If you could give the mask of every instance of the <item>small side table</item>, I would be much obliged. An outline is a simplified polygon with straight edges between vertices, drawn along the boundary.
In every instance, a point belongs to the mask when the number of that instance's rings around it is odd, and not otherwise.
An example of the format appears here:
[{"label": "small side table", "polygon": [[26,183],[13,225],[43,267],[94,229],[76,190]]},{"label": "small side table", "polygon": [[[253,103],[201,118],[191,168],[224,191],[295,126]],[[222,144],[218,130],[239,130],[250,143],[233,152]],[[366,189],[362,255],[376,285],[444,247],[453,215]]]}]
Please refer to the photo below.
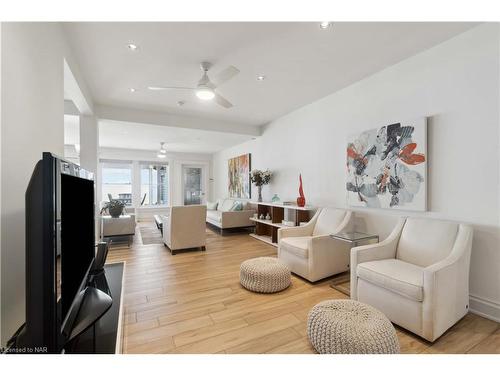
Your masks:
[{"label": "small side table", "polygon": [[[359,246],[360,242],[373,241],[368,243],[379,243],[379,236],[375,234],[370,234],[354,231],[352,232],[341,232],[334,234],[329,235],[333,239],[349,243],[351,248]],[[346,295],[350,296],[350,291],[348,288],[341,286],[350,280],[350,271],[348,271],[335,277],[330,285],[333,289],[337,290]]]},{"label": "small side table", "polygon": [[135,215],[131,214],[127,215],[122,215],[118,218],[114,218],[108,215],[101,215],[101,238],[115,238],[113,239],[127,238],[128,247],[130,247],[133,237],[135,233],[136,224],[135,219]]}]

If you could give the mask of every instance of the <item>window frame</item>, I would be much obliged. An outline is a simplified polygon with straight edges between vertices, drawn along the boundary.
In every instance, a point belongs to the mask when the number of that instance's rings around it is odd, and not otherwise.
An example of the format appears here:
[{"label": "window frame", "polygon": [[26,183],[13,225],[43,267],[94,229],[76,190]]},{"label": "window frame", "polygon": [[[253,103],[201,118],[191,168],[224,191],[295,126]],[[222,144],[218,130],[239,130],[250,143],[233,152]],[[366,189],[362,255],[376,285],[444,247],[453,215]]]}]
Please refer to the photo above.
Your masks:
[{"label": "window frame", "polygon": [[[125,206],[130,208],[134,207],[134,163],[130,160],[99,160],[100,166],[100,174],[101,178],[100,185],[101,194],[100,200],[103,202],[107,201],[108,199],[104,197],[105,186],[114,184],[106,183],[104,181],[105,168],[117,168],[124,167],[123,169],[130,169],[130,203]],[[121,185],[129,185],[127,184],[118,184]],[[113,199],[117,199],[114,196]]]},{"label": "window frame", "polygon": [[[138,207],[149,208],[169,207],[171,198],[171,189],[170,182],[171,178],[170,169],[170,165],[168,162],[150,161],[139,161],[138,166],[139,171],[138,175],[140,179],[138,182],[138,194],[139,198]],[[166,186],[166,203],[156,204],[148,204],[140,205],[143,196],[142,189],[143,185],[147,185],[149,186],[149,190],[152,186],[156,186],[157,201],[159,200],[160,192],[158,188],[160,185],[158,183],[154,184],[149,183],[143,184],[142,177],[142,171],[145,166],[148,167],[165,167],[167,179],[165,184]],[[151,182],[151,173],[149,178]]]}]

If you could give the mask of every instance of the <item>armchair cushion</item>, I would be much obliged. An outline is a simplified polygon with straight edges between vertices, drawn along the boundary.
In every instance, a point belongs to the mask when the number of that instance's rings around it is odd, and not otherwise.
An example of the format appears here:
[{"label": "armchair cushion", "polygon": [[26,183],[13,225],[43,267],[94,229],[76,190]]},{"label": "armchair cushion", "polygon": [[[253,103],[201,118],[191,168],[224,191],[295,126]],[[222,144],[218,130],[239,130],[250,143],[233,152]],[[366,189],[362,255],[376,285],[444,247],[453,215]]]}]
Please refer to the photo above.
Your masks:
[{"label": "armchair cushion", "polygon": [[359,278],[415,301],[423,301],[423,268],[418,266],[395,259],[380,260],[362,263],[357,266],[357,274]]},{"label": "armchair cushion", "polygon": [[450,254],[456,239],[458,230],[458,224],[450,222],[420,218],[408,218],[401,233],[396,256],[400,260],[417,265],[422,267],[426,267],[442,260]]},{"label": "armchair cushion", "polygon": [[309,245],[312,238],[313,237],[308,236],[304,237],[286,237],[281,240],[281,247],[287,251],[299,257],[306,259],[309,257]]}]

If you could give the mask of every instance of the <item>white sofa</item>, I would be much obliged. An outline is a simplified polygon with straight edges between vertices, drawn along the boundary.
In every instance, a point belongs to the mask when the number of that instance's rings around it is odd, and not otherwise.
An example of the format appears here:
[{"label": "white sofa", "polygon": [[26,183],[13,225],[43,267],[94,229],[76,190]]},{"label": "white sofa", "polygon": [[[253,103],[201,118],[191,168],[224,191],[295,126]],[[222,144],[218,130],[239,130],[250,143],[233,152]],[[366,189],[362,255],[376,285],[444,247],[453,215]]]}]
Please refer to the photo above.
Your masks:
[{"label": "white sofa", "polygon": [[200,248],[205,251],[206,241],[206,226],[205,222],[206,214],[206,206],[202,205],[191,205],[189,206],[174,206],[170,207],[167,215],[162,216],[162,228],[163,242],[170,250],[173,256],[176,250],[195,248]]},{"label": "white sofa", "polygon": [[382,311],[392,322],[432,342],[438,338],[467,313],[469,302],[469,269],[473,232],[470,226],[449,222],[419,218],[401,219],[387,239],[377,244],[356,247],[351,250],[351,298],[371,305]]},{"label": "white sofa", "polygon": [[[255,225],[250,219],[254,214],[256,210],[252,208],[248,202],[242,201],[235,199],[218,199],[217,210],[207,210],[206,222],[220,229],[222,235],[224,229],[235,228],[251,227]],[[231,211],[231,209],[236,202],[242,202],[243,206],[243,209],[238,211]]]},{"label": "white sofa", "polygon": [[305,225],[300,227],[280,228],[278,232],[278,258],[289,266],[292,272],[312,282],[349,270],[349,246],[331,238],[329,235],[350,229],[352,213],[349,211],[331,208],[323,208],[318,210],[311,220]]}]

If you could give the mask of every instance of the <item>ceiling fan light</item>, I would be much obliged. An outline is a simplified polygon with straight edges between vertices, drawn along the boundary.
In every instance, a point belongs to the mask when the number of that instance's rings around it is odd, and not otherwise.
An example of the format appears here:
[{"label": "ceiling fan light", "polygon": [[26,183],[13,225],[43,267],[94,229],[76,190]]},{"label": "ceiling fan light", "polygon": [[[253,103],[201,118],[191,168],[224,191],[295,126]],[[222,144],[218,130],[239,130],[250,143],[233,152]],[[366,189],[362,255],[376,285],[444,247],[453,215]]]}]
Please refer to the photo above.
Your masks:
[{"label": "ceiling fan light", "polygon": [[158,153],[157,156],[159,158],[166,158],[166,154],[162,153]]},{"label": "ceiling fan light", "polygon": [[201,87],[203,88],[198,88],[196,91],[196,95],[199,99],[204,100],[206,101],[211,100],[215,97],[215,94],[213,90],[207,87]]},{"label": "ceiling fan light", "polygon": [[164,149],[161,149],[160,152],[161,154],[165,154],[168,152]]}]

